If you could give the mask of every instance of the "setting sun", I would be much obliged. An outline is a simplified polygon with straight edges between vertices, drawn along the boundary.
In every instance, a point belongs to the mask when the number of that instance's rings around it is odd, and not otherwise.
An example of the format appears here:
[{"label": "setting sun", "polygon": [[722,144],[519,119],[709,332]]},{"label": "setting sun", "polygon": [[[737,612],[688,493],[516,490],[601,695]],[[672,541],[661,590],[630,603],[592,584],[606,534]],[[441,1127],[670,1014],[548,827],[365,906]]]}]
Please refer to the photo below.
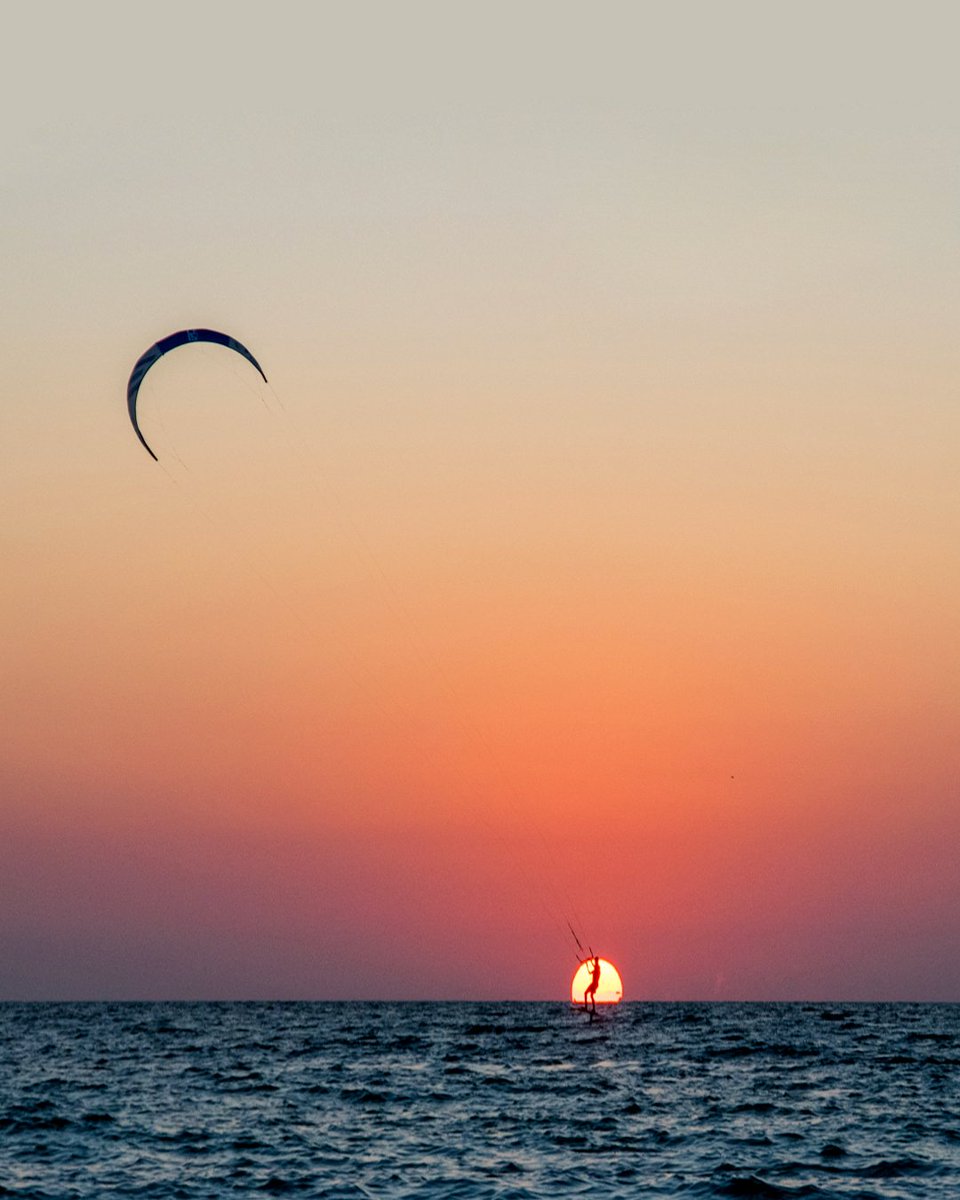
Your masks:
[{"label": "setting sun", "polygon": [[[622,979],[617,969],[608,960],[599,957],[600,973],[595,998],[596,1004],[618,1004],[623,998]],[[571,983],[571,999],[574,1004],[582,1006],[585,1002],[585,992],[590,985],[592,974],[591,965],[593,960],[589,959],[579,965]]]}]

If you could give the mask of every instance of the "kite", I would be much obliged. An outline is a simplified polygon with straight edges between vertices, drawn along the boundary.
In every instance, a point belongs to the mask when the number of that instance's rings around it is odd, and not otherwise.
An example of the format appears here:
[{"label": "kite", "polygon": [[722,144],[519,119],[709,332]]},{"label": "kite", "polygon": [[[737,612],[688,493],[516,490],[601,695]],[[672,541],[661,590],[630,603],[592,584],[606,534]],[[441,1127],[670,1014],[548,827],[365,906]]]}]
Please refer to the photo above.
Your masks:
[{"label": "kite", "polygon": [[266,377],[260,365],[248,349],[233,337],[217,331],[203,328],[179,331],[158,341],[140,356],[133,368],[127,385],[127,399],[129,415],[137,437],[156,462],[158,458],[145,439],[139,427],[136,408],[139,389],[146,372],[166,353],[180,346],[193,342],[210,342],[224,346],[240,354],[254,366],[266,383]]}]

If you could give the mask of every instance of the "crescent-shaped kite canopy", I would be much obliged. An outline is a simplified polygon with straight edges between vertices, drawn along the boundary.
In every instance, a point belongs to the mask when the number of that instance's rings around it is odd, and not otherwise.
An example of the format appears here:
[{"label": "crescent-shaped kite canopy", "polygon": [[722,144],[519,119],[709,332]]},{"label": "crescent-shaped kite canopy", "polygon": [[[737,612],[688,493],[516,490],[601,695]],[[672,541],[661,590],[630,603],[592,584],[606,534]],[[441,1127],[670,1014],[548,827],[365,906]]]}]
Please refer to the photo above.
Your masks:
[{"label": "crescent-shaped kite canopy", "polygon": [[176,332],[158,341],[140,356],[134,366],[129,379],[127,389],[128,410],[133,427],[141,443],[156,462],[158,458],[145,439],[138,423],[136,407],[139,388],[146,373],[166,352],[191,342],[212,342],[233,350],[248,360],[257,370],[266,383],[266,377],[260,365],[250,351],[241,343],[229,335],[214,330],[201,328]]}]

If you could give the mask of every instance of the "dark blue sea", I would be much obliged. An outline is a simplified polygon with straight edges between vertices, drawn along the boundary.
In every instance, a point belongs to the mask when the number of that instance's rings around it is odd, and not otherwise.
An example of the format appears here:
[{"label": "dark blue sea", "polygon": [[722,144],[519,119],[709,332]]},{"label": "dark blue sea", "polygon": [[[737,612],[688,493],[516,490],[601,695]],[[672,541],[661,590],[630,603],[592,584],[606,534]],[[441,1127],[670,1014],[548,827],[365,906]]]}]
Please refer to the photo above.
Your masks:
[{"label": "dark blue sea", "polygon": [[951,1005],[677,1004],[626,1003],[596,1021],[560,1003],[9,1003],[0,1005],[0,1196],[32,1200],[132,1197],[190,1200],[257,1194],[294,1197],[537,1200],[559,1197],[729,1197],[958,1198],[960,1190],[960,1007]]}]

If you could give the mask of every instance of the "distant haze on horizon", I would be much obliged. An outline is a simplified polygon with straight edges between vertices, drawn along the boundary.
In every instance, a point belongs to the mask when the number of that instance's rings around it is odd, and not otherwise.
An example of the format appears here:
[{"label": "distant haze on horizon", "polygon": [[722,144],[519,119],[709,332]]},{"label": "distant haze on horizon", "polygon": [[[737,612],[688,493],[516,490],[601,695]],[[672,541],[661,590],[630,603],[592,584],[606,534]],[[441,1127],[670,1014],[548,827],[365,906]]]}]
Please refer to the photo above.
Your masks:
[{"label": "distant haze on horizon", "polygon": [[[579,950],[569,928],[621,970],[626,999],[960,999],[960,690],[960,422],[957,13],[947,6],[598,5],[301,7],[283,2],[252,16],[221,5],[165,7],[162,19],[100,2],[78,11],[42,4],[16,14],[1,77],[5,403],[0,408],[0,629],[0,999],[197,998],[566,999]],[[195,325],[223,329],[251,347],[271,383],[222,348],[181,347],[155,366],[142,389],[142,422],[159,464],[135,440],[123,398],[133,361],[160,336]]]}]

